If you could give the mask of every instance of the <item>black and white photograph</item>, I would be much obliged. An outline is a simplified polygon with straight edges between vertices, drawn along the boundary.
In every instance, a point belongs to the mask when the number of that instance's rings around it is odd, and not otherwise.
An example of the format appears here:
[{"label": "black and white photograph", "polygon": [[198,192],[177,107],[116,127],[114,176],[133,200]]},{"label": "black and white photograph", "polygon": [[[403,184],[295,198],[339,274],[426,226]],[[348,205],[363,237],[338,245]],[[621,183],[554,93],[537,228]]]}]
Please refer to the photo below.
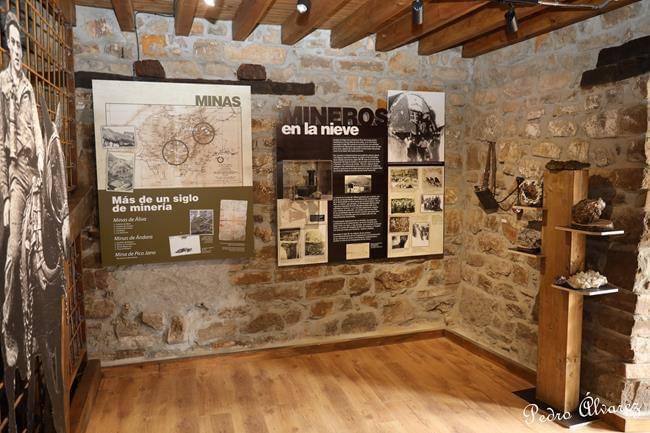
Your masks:
[{"label": "black and white photograph", "polygon": [[300,238],[300,231],[302,231],[298,228],[294,228],[296,229],[281,229],[280,232],[280,241],[285,242],[299,242]]},{"label": "black and white photograph", "polygon": [[171,257],[175,257],[199,254],[201,253],[200,235],[178,235],[176,236],[170,236],[169,239],[170,249],[170,253]]},{"label": "black and white photograph", "polygon": [[308,257],[318,256],[322,256],[326,254],[326,250],[327,234],[319,229],[306,229],[305,232],[305,256]]},{"label": "black and white photograph", "polygon": [[297,228],[293,228],[291,229],[283,229],[279,230],[279,241],[280,246],[279,253],[279,257],[280,261],[295,260],[299,259],[302,257],[300,249],[300,245],[301,229]]},{"label": "black and white photograph", "polygon": [[392,167],[389,169],[390,173],[390,183],[391,189],[396,190],[416,190],[418,187],[418,168],[396,168]]},{"label": "black and white photograph", "polygon": [[438,191],[444,188],[444,167],[422,167],[422,189],[425,191]]},{"label": "black and white photograph", "polygon": [[135,165],[135,157],[133,153],[121,153],[109,151],[107,153],[107,191],[122,192],[133,192],[134,187]]},{"label": "black and white photograph", "polygon": [[389,231],[392,233],[408,232],[410,223],[409,217],[390,217],[389,224]]},{"label": "black and white photograph", "polygon": [[400,250],[405,249],[408,247],[409,235],[392,235],[391,238],[391,249],[396,250]]},{"label": "black and white photograph", "polygon": [[416,206],[414,198],[391,198],[391,214],[408,214],[416,212]]},{"label": "black and white photograph", "polygon": [[214,235],[214,209],[193,209],[189,211],[190,227],[190,235]]},{"label": "black and white photograph", "polygon": [[282,178],[283,198],[287,199],[300,200],[312,199],[319,200],[332,200],[332,161],[328,160],[286,160],[281,162]]},{"label": "black and white photograph", "polygon": [[135,126],[103,126],[101,129],[102,148],[121,148],[130,149],[135,148],[136,144],[135,131]]},{"label": "black and white photograph", "polygon": [[419,222],[413,224],[411,232],[412,238],[412,248],[421,247],[429,247],[430,243],[430,224],[428,223]]},{"label": "black and white photograph", "polygon": [[443,208],[443,201],[441,195],[431,195],[426,194],[422,195],[421,208],[421,212],[425,213],[438,212],[442,212]]},{"label": "black and white photograph", "polygon": [[344,177],[345,187],[345,194],[355,194],[372,193],[372,175],[347,175]]},{"label": "black and white photograph", "polygon": [[388,108],[388,163],[437,163],[444,162],[445,97],[445,93],[435,92],[415,92],[389,91]]}]

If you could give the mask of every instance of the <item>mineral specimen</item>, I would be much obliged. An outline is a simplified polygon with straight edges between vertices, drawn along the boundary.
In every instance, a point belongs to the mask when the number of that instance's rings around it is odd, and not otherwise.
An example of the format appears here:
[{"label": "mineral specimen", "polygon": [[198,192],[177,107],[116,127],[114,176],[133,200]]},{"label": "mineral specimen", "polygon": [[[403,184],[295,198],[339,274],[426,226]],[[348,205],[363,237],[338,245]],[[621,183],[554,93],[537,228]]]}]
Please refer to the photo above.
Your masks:
[{"label": "mineral specimen", "polygon": [[580,224],[592,224],[596,222],[600,219],[602,213],[606,206],[605,202],[600,198],[596,199],[584,199],[573,206],[572,212],[573,222]]},{"label": "mineral specimen", "polygon": [[541,246],[541,232],[527,228],[523,228],[518,234],[516,244],[517,248],[528,250],[538,250]]},{"label": "mineral specimen", "polygon": [[563,161],[553,160],[546,164],[546,168],[551,171],[579,170],[584,169],[590,167],[590,164],[577,161],[573,160],[569,161]]},{"label": "mineral specimen", "polygon": [[541,206],[543,194],[543,189],[541,181],[533,180],[524,180],[519,187],[519,204],[526,206]]},{"label": "mineral specimen", "polygon": [[588,270],[589,271],[579,272],[572,276],[567,279],[568,284],[572,287],[576,289],[584,289],[597,288],[608,284],[607,278],[596,271]]}]

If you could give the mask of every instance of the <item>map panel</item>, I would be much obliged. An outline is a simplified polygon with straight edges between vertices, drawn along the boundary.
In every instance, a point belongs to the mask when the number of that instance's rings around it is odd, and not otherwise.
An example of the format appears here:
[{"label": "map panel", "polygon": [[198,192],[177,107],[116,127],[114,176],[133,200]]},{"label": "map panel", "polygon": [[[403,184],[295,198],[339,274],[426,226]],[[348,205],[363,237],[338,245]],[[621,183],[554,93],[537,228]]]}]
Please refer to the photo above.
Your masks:
[{"label": "map panel", "polygon": [[242,147],[242,112],[240,107],[197,106],[142,104],[108,103],[105,108],[107,125],[133,127],[135,131],[135,156],[137,169],[135,175],[135,188],[169,188],[193,185],[205,187],[229,187],[244,186],[244,177]]}]

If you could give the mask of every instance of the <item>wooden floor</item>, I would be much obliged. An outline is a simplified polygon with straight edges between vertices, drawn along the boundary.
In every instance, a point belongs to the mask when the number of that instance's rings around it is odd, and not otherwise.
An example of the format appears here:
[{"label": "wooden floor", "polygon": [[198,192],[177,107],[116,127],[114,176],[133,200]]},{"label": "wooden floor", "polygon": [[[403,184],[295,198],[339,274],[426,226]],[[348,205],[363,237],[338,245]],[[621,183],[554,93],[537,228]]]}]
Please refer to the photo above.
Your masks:
[{"label": "wooden floor", "polygon": [[[286,357],[214,358],[136,368],[109,369],[103,379],[87,433],[229,433],[236,432],[259,433],[358,433],[371,432],[394,433],[478,433],[565,432],[569,431],[552,423],[525,424],[522,412],[527,403],[512,395],[512,391],[527,388],[530,384],[496,365],[477,356],[445,338],[438,338],[372,347]],[[580,430],[586,433],[613,431],[602,422]]]}]

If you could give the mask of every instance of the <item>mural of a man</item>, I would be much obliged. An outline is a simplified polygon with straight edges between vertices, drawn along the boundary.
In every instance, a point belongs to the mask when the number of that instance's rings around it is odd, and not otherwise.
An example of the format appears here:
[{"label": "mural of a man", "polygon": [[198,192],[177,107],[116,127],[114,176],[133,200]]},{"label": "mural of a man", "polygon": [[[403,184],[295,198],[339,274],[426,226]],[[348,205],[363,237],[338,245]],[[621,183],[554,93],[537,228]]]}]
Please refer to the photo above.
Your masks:
[{"label": "mural of a man", "polygon": [[[2,40],[7,51],[9,63],[0,73],[0,198],[2,205],[2,240],[6,239],[6,246],[0,242],[0,253],[5,252],[2,310],[2,347],[4,355],[5,391],[11,409],[15,395],[15,371],[19,371],[23,379],[30,381],[27,430],[32,432],[35,416],[32,402],[36,397],[34,383],[37,375],[34,369],[40,364],[52,409],[53,423],[57,431],[63,431],[63,391],[62,369],[59,363],[61,348],[61,301],[65,288],[64,260],[67,252],[68,216],[65,164],[56,126],[51,123],[44,100],[40,99],[42,119],[46,136],[43,136],[35,92],[23,68],[23,49],[20,25],[15,15],[9,11],[5,16]],[[9,433],[16,433],[16,415],[9,410]]]},{"label": "mural of a man", "polygon": [[[0,74],[0,87],[5,118],[3,140],[4,152],[0,152],[0,158],[4,160],[0,165],[0,192],[3,198],[3,225],[9,230],[4,277],[5,300],[3,306],[3,330],[7,362],[12,367],[18,362],[23,373],[29,377],[31,372],[28,360],[31,355],[32,324],[30,319],[31,311],[24,311],[26,304],[32,296],[20,283],[20,266],[24,258],[21,253],[23,225],[25,221],[25,207],[33,185],[42,180],[44,145],[38,118],[38,111],[34,91],[22,68],[22,59],[23,55],[20,29],[16,16],[9,12],[5,19],[4,31],[9,58],[9,65]],[[14,300],[22,298],[22,316],[24,338],[23,351],[19,346],[19,339],[10,323],[20,313],[12,310],[19,307]]]}]

